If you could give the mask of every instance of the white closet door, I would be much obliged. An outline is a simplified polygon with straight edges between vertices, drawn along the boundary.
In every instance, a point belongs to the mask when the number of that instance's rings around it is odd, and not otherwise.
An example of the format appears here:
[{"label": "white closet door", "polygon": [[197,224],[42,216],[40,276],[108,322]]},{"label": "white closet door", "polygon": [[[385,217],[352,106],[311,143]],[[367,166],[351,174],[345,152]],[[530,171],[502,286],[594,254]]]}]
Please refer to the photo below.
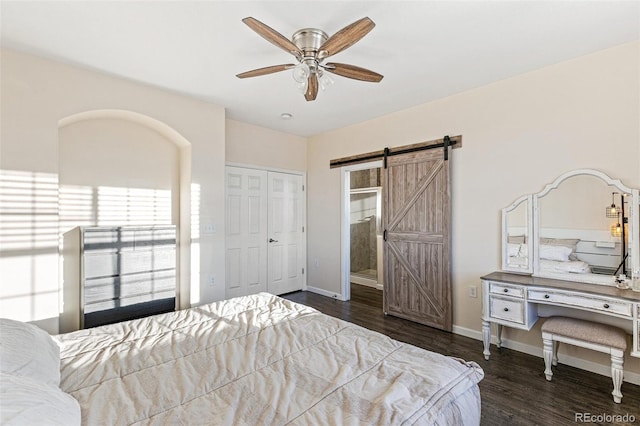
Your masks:
[{"label": "white closet door", "polygon": [[268,228],[268,291],[276,295],[303,289],[304,246],[303,229],[303,177],[298,175],[268,172],[268,219],[269,223]]},{"label": "white closet door", "polygon": [[227,208],[226,217],[227,222],[226,227],[226,298],[252,294],[267,290],[267,193],[267,172],[265,171],[233,167],[226,167],[226,204]]}]

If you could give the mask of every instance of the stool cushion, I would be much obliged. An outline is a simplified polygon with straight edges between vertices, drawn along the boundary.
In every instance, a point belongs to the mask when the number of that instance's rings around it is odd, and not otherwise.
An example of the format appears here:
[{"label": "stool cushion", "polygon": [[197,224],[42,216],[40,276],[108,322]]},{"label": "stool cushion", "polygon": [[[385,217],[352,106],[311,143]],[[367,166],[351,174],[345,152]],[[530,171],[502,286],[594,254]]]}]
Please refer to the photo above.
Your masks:
[{"label": "stool cushion", "polygon": [[627,341],[626,334],[623,330],[613,326],[584,320],[564,317],[551,317],[546,320],[542,326],[542,332],[545,332],[572,338],[583,341],[624,350],[627,348]]}]

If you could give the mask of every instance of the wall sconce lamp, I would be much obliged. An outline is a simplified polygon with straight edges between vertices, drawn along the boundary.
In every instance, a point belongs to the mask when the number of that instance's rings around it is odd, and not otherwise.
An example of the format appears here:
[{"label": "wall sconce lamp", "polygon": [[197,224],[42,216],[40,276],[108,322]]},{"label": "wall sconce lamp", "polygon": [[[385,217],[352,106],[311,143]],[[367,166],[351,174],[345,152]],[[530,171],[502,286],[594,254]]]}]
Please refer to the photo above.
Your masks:
[{"label": "wall sconce lamp", "polygon": [[606,217],[611,218],[617,218],[616,223],[612,224],[610,230],[612,237],[621,237],[621,262],[614,274],[615,276],[621,270],[622,275],[626,275],[626,261],[628,254],[626,248],[626,224],[628,219],[625,215],[625,193],[620,194],[621,202],[619,209],[615,204],[615,196],[618,192],[612,192],[612,204],[606,208]]},{"label": "wall sconce lamp", "polygon": [[612,201],[611,205],[606,207],[606,217],[611,218],[618,218],[619,216],[620,210],[616,205],[614,199],[615,195],[619,193],[615,192],[612,192]]},{"label": "wall sconce lamp", "polygon": [[611,235],[614,237],[621,237],[622,235],[622,225],[618,219],[617,223],[611,225]]}]

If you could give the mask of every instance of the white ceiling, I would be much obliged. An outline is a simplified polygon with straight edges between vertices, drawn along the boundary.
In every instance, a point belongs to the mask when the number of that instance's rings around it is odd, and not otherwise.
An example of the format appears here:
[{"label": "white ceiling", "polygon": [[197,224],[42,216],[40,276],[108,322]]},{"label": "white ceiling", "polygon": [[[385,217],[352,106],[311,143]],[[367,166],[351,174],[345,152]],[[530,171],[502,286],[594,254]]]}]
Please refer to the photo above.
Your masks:
[{"label": "white ceiling", "polygon": [[[229,118],[303,136],[309,136],[357,123],[569,59],[640,38],[640,1],[585,1],[470,1],[322,1],[257,2],[239,1],[110,1],[48,1],[42,2],[1,0],[1,45],[191,95],[225,107]],[[353,64],[379,72],[385,76],[381,83],[367,83],[335,76],[335,83],[329,90],[320,92],[316,101],[308,102],[296,91],[290,71],[241,80],[235,74],[259,67],[292,62],[293,57],[264,40],[240,21],[246,16],[253,16],[288,37],[300,28],[313,27],[322,29],[330,35],[359,18],[369,16],[377,26],[360,42],[333,57],[331,61]],[[293,114],[293,119],[286,121],[279,117],[284,111]]]}]

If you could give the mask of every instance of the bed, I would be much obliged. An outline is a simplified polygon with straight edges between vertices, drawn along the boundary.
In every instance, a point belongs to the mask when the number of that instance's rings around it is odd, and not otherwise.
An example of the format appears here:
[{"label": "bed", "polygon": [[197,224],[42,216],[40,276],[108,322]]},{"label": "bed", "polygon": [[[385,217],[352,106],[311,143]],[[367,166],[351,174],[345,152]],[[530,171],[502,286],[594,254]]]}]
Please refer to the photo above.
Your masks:
[{"label": "bed", "polygon": [[480,424],[480,397],[478,383],[483,377],[483,371],[477,364],[431,352],[393,340],[386,336],[323,314],[309,307],[291,302],[269,294],[261,293],[184,310],[55,336],[60,349],[60,389],[78,401],[83,424],[224,424],[243,425],[276,424]]}]

